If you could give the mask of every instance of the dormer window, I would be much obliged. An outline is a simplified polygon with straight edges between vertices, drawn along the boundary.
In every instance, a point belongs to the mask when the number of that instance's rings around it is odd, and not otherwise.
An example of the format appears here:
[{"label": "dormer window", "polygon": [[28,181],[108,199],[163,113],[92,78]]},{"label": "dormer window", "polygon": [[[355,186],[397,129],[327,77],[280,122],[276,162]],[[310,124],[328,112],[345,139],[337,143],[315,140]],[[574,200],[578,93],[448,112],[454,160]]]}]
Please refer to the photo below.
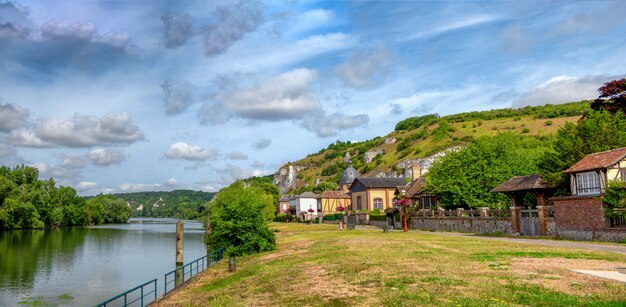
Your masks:
[{"label": "dormer window", "polygon": [[577,191],[579,195],[600,194],[601,189],[599,176],[597,172],[585,172],[576,174]]}]

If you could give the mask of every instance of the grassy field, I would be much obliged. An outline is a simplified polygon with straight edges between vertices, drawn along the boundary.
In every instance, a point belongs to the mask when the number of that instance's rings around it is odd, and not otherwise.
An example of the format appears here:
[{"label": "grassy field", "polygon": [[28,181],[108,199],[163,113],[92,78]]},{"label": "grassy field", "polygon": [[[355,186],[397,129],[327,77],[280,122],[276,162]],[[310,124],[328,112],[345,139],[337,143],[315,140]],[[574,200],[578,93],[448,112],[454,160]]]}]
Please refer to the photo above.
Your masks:
[{"label": "grassy field", "polygon": [[626,284],[570,272],[569,269],[611,270],[626,266],[626,256],[618,254],[486,240],[478,238],[457,237],[423,233],[384,233],[379,230],[338,231],[335,225],[276,224],[278,248],[272,252],[237,259],[237,273],[228,273],[226,260],[202,273],[186,286],[156,305],[159,306],[210,306],[390,306],[443,305],[466,306],[555,305],[583,305],[626,306]]}]

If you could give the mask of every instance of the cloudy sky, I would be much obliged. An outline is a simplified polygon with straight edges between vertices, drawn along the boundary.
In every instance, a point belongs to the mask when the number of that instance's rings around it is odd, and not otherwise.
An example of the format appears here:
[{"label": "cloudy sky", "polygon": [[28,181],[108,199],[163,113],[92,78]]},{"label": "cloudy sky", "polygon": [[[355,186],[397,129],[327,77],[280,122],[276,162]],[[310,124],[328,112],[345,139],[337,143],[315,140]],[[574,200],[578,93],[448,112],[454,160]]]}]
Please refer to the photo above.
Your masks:
[{"label": "cloudy sky", "polygon": [[104,1],[66,0],[48,1],[0,1],[0,164],[13,165],[20,163],[36,166],[43,178],[54,177],[59,184],[74,186],[83,196],[103,192],[123,192],[185,188],[214,191],[238,178],[274,173],[280,165],[319,150],[335,140],[363,140],[388,133],[401,118],[435,112],[442,115],[466,111],[571,101],[597,97],[596,89],[604,82],[626,76],[626,49],[622,47],[626,33],[626,1],[523,1],[501,2],[388,1],[328,2],[302,1]]}]

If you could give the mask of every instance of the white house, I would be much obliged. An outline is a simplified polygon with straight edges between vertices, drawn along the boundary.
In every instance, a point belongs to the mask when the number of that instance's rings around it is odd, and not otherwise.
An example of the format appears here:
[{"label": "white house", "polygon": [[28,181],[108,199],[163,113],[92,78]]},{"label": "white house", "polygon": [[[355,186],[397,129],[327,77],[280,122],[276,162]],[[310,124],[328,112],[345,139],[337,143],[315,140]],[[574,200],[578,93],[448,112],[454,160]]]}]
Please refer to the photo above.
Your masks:
[{"label": "white house", "polygon": [[[295,207],[295,212],[298,217],[304,220],[308,220],[317,217],[318,212],[317,195],[311,192],[305,192],[296,196],[289,201],[290,207]],[[309,208],[315,211],[312,213],[309,212]]]}]

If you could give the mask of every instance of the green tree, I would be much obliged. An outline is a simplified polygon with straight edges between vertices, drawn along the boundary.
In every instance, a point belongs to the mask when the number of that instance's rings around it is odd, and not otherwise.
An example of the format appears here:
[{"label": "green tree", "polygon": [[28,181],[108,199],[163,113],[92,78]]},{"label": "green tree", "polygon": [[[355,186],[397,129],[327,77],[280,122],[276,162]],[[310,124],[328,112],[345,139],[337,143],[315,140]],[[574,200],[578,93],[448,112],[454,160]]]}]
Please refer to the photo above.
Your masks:
[{"label": "green tree", "polygon": [[[226,248],[227,254],[234,256],[246,255],[275,249],[275,234],[269,227],[269,222],[273,216],[274,206],[273,197],[264,190],[253,185],[245,186],[243,181],[238,181],[221,190],[209,204],[209,210],[208,221],[212,227],[208,242],[212,248]],[[266,208],[271,208],[272,212],[268,216]]]},{"label": "green tree", "polygon": [[440,196],[442,205],[446,207],[463,207],[467,208],[490,207],[496,207],[498,203],[506,203],[506,198],[498,193],[493,193],[489,191],[514,176],[525,175],[538,172],[537,161],[547,149],[545,143],[533,137],[526,137],[510,133],[503,133],[492,137],[488,136],[478,138],[476,142],[458,151],[451,151],[434,163],[427,178],[427,188],[432,192]]},{"label": "green tree", "polygon": [[325,181],[323,181],[316,185],[312,190],[314,193],[319,194],[323,193],[325,191],[330,191],[337,190],[338,187],[336,183]]},{"label": "green tree", "polygon": [[614,114],[604,111],[591,111],[587,116],[575,124],[569,123],[560,128],[555,137],[554,142],[553,150],[546,152],[539,165],[544,175],[549,181],[558,182],[564,179],[560,172],[574,164],[588,154],[622,147],[626,146],[626,115],[621,112]]}]

